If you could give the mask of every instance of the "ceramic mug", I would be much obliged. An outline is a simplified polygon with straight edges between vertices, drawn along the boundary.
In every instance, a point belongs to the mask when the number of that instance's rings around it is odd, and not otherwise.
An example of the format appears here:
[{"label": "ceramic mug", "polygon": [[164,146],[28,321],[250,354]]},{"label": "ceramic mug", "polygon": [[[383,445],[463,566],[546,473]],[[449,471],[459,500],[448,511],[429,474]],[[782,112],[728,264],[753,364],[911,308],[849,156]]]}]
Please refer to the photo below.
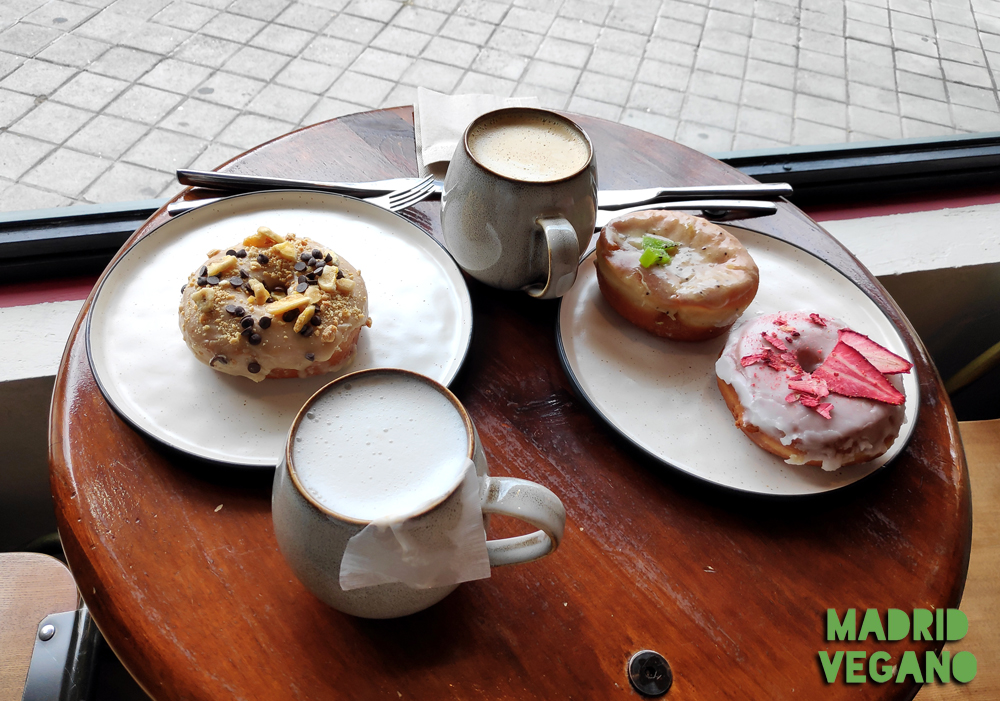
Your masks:
[{"label": "ceramic mug", "polygon": [[[490,567],[533,561],[555,551],[563,535],[566,513],[560,500],[549,490],[531,481],[508,477],[490,477],[476,429],[464,407],[446,387],[423,375],[400,369],[370,369],[342,376],[318,391],[303,405],[290,429],[283,458],[275,473],[272,496],[273,529],[281,552],[300,581],[323,602],[344,613],[367,618],[389,618],[409,615],[433,605],[453,591],[458,584],[420,589],[396,582],[345,591],[340,586],[340,568],[349,541],[371,521],[344,515],[324,504],[332,501],[305,488],[292,451],[306,415],[315,417],[326,397],[334,393],[377,382],[402,382],[404,390],[411,383],[421,383],[446,399],[445,412],[453,411],[462,435],[461,458],[473,460],[479,482],[479,497],[484,529],[488,526],[488,514],[503,514],[526,522],[541,530],[526,535],[486,541]],[[425,538],[436,538],[452,524],[463,507],[461,486],[463,478],[436,493],[421,511],[407,518],[407,526]],[[408,468],[421,469],[421,455],[413,455]],[[335,482],[338,467],[332,453],[327,454]],[[392,483],[377,485],[392,499]],[[433,431],[433,424],[426,422],[422,429]],[[408,422],[402,428],[414,430]],[[351,464],[338,469],[354,469]],[[410,413],[420,418],[411,406]]]},{"label": "ceramic mug", "polygon": [[538,299],[558,298],[567,292],[575,281],[580,257],[592,239],[596,218],[597,196],[597,167],[591,142],[585,131],[569,119],[548,110],[518,107],[498,110],[484,114],[469,125],[450,162],[444,183],[441,220],[445,244],[458,264],[473,277],[493,287],[509,290],[522,289]]}]

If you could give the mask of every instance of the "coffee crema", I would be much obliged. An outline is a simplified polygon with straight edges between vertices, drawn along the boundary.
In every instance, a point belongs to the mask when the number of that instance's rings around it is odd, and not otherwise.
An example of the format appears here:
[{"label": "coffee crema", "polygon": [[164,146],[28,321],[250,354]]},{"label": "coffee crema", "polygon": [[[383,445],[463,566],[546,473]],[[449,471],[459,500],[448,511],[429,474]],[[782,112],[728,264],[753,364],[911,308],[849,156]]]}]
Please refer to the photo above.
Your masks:
[{"label": "coffee crema", "polygon": [[450,399],[429,383],[411,375],[388,373],[375,373],[339,383],[319,397],[310,405],[298,425],[291,452],[293,470],[301,486],[317,503],[339,515],[365,521],[410,514],[447,495],[457,484],[464,472],[469,451],[469,438],[462,415]]},{"label": "coffee crema", "polygon": [[529,112],[506,112],[480,121],[468,132],[467,142],[469,150],[474,159],[489,170],[510,179],[534,182],[551,182],[572,176],[587,166],[591,156],[590,147],[585,137],[574,127],[553,117]]}]

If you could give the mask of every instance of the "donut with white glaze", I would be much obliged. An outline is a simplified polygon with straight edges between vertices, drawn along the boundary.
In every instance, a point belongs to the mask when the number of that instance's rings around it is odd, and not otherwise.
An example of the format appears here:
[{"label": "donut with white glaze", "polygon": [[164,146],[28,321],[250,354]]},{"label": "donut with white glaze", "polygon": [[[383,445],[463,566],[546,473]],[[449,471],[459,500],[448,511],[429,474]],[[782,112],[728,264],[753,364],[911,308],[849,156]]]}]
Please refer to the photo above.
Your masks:
[{"label": "donut with white glaze", "polygon": [[362,326],[370,326],[366,287],[359,271],[332,250],[308,238],[279,234],[262,226],[241,243],[225,250],[210,251],[207,260],[190,276],[183,287],[179,310],[179,324],[185,342],[200,361],[222,373],[246,377],[257,383],[267,378],[288,378],[312,376],[339,370],[353,359]]},{"label": "donut with white glaze", "polygon": [[[599,236],[595,261],[599,286],[603,296],[616,311],[630,322],[658,336],[684,341],[699,341],[718,336],[726,332],[755,298],[759,281],[758,269],[745,247],[729,232],[703,219],[674,211],[652,210],[633,213],[616,218],[606,225]],[[669,263],[646,266],[641,263],[644,235],[671,242]]]},{"label": "donut with white glaze", "polygon": [[[858,396],[844,396],[827,390],[820,377],[821,367],[846,333],[858,337],[837,319],[813,313],[789,311],[747,319],[732,330],[716,364],[718,386],[739,428],[758,446],[782,458],[789,464],[819,466],[829,471],[845,466],[869,461],[881,455],[892,446],[905,419],[901,384],[897,378],[884,378],[896,404]],[[895,372],[908,372],[911,364],[879,347],[906,367]]]}]

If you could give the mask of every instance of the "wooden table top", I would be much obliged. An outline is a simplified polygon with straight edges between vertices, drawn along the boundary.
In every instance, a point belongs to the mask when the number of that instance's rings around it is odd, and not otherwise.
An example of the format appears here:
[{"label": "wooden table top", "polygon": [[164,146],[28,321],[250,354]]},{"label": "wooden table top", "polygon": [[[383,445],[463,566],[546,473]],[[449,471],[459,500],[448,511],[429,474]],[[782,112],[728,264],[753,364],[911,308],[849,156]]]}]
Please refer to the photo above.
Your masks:
[{"label": "wooden table top", "polygon": [[[470,283],[475,317],[473,342],[465,367],[452,386],[478,426],[492,471],[540,482],[560,496],[567,507],[567,537],[556,554],[534,563],[494,570],[492,578],[463,585],[436,607],[404,619],[377,622],[352,618],[321,605],[293,576],[276,547],[270,515],[271,474],[219,469],[185,458],[134,431],[113,412],[98,389],[87,362],[81,313],[62,362],[54,393],[50,429],[52,487],[65,552],[85,600],[107,640],[142,686],[157,699],[468,699],[632,698],[625,663],[639,649],[657,650],[671,663],[675,683],[666,698],[908,698],[917,692],[914,683],[825,684],[820,671],[818,650],[885,649],[897,661],[903,650],[939,650],[942,642],[825,643],[825,610],[955,607],[961,597],[970,553],[971,507],[967,470],[950,403],[923,347],[884,291],[847,251],[794,206],[782,204],[778,215],[746,224],[814,252],[852,278],[902,328],[920,375],[921,406],[914,438],[895,462],[860,485],[816,498],[775,501],[732,493],[695,481],[648,459],[605,424],[574,392],[558,358],[555,335],[556,305]],[[415,174],[412,109],[398,108],[354,115],[301,130],[254,149],[225,166],[226,171],[341,181]],[[594,140],[602,188],[746,182],[749,178],[697,152],[649,134],[603,120],[576,117]],[[421,204],[408,216],[440,240],[438,202]],[[165,221],[163,209],[135,233],[132,242]],[[509,534],[500,519],[492,536]]]}]

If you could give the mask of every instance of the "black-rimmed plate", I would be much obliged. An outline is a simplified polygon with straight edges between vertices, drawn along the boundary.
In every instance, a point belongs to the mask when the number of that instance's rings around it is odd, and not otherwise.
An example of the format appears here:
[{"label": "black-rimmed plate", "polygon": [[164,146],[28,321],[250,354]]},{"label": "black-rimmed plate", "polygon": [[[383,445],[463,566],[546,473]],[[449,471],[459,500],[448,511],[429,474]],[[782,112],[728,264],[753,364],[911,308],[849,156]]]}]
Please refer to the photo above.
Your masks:
[{"label": "black-rimmed plate", "polygon": [[[471,300],[461,272],[446,250],[420,229],[396,214],[359,200],[325,193],[298,191],[276,191],[241,195],[196,209],[167,222],[130,248],[104,279],[91,308],[87,332],[88,357],[101,390],[119,414],[138,429],[172,447],[204,459],[243,467],[271,468],[277,464],[294,414],[316,390],[342,373],[377,367],[399,367],[424,374],[446,385],[456,377],[468,350],[472,332]],[[332,248],[361,270],[368,290],[372,327],[362,331],[355,360],[341,372],[303,379],[270,379],[260,383],[220,373],[198,362],[181,337],[177,318],[181,287],[212,249],[231,247],[264,224],[279,232],[304,235]]]}]

